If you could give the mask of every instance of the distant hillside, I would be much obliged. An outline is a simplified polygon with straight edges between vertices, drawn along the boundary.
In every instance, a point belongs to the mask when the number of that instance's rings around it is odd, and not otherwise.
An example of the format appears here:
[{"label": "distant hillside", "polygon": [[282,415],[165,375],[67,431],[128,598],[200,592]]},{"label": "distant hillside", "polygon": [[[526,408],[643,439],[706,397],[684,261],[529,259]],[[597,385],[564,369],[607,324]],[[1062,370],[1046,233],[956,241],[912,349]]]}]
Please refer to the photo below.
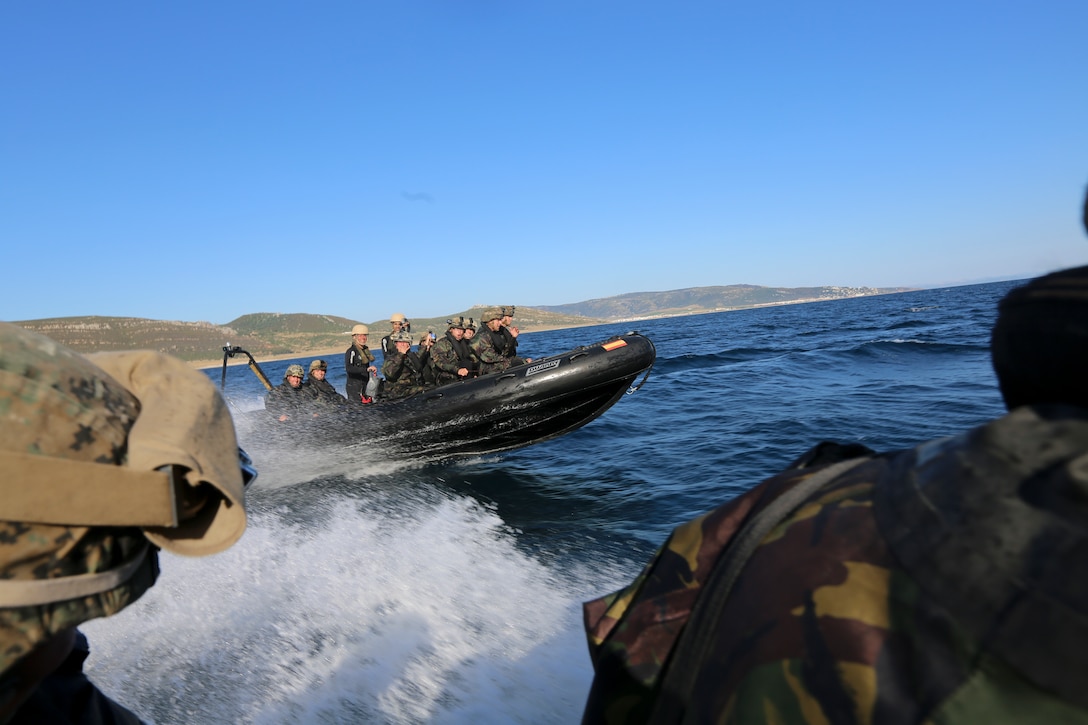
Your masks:
[{"label": "distant hillside", "polygon": [[222,347],[228,343],[241,346],[259,357],[286,353],[291,351],[263,339],[248,336],[230,327],[204,322],[165,321],[136,318],[88,316],[46,319],[14,322],[19,326],[45,335],[79,352],[120,351],[138,349],[149,349],[165,352],[185,360],[204,360],[222,357]]},{"label": "distant hillside", "polygon": [[540,310],[618,321],[651,317],[664,317],[739,309],[762,306],[840,299],[908,291],[908,288],[838,287],[834,286],[792,288],[775,288],[752,285],[698,287],[669,291],[632,293],[557,306],[540,306]]},{"label": "distant hillside", "polygon": [[[188,361],[209,361],[223,358],[222,348],[228,344],[240,346],[258,358],[341,348],[346,349],[350,342],[350,331],[357,321],[335,316],[300,313],[255,313],[242,316],[225,325],[216,325],[209,322],[166,321],[137,318],[91,316],[18,321],[14,324],[43,334],[82,353],[143,349],[159,350]],[[517,311],[517,325],[524,331],[560,328],[602,323],[607,321],[520,307]],[[479,321],[485,306],[477,306],[441,317],[411,320],[413,334],[417,337],[432,329],[439,334],[445,332],[447,319],[461,316]],[[381,338],[393,328],[385,319],[367,323],[371,331],[371,346],[375,347]]]},{"label": "distant hillside", "polygon": [[[258,339],[278,350],[275,354],[316,350],[342,346],[346,348],[350,342],[347,333],[357,322],[341,317],[301,313],[255,313],[242,316],[230,322],[225,328],[234,330],[245,338]],[[234,343],[242,346],[256,356],[257,352],[241,343]]]},{"label": "distant hillside", "polygon": [[[246,349],[257,358],[345,348],[350,344],[349,331],[357,321],[341,317],[306,313],[253,313],[238,318],[223,326],[205,322],[164,321],[135,318],[89,316],[22,321],[15,324],[41,333],[82,353],[152,348],[189,361],[210,361],[222,358],[222,348],[229,343]],[[844,287],[768,288],[747,284],[628,294],[565,305],[517,308],[515,324],[524,332],[599,324],[628,320],[696,314],[769,305],[837,299],[908,291],[904,288],[858,288]],[[417,338],[431,329],[440,334],[445,331],[447,318],[462,316],[479,322],[484,305],[438,317],[411,319],[412,333]],[[392,329],[387,319],[369,322],[372,348]]]}]

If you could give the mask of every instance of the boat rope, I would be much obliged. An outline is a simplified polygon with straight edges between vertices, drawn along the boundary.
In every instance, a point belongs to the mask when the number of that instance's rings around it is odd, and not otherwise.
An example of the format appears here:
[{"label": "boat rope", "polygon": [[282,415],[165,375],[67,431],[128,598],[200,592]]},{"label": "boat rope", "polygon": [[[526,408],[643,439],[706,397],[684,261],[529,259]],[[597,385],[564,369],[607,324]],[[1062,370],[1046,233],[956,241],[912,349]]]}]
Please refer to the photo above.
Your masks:
[{"label": "boat rope", "polygon": [[630,395],[637,391],[646,381],[652,369],[653,365],[651,364],[646,370],[641,381],[636,385],[629,387],[625,394]]}]

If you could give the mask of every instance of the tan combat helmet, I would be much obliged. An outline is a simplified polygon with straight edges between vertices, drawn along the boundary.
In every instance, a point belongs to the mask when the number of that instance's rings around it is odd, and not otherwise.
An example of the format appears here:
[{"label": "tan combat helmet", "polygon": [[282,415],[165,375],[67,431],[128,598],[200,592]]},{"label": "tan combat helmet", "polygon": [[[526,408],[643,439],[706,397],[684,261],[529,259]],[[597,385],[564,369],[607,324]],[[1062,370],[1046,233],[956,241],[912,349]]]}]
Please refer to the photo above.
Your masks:
[{"label": "tan combat helmet", "polygon": [[402,323],[402,324],[406,322],[406,316],[402,313],[393,313],[390,318],[390,322],[398,322]]},{"label": "tan combat helmet", "polygon": [[232,545],[245,530],[244,487],[253,470],[242,471],[232,418],[209,377],[171,357],[151,352],[114,353],[83,357],[45,337],[7,323],[0,323],[0,522],[0,676],[38,644],[86,620],[114,614],[140,597],[154,582],[158,573],[157,547],[185,555],[213,554]]}]

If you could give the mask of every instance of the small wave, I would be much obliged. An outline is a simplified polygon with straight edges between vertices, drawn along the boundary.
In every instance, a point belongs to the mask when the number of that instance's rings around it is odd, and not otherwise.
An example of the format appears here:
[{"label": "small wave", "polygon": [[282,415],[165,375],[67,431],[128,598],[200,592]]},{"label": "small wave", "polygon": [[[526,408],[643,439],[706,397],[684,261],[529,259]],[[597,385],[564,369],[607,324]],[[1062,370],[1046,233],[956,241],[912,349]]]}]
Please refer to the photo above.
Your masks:
[{"label": "small wave", "polygon": [[292,512],[257,514],[240,544],[212,559],[193,560],[164,555],[161,582],[121,615],[86,625],[93,652],[88,668],[93,679],[147,719],[163,722],[443,722],[516,721],[522,712],[534,712],[534,722],[576,722],[592,676],[578,624],[578,603],[591,594],[518,550],[513,534],[493,512],[464,497],[401,495],[380,504],[342,501],[331,508],[316,527],[292,524]]}]

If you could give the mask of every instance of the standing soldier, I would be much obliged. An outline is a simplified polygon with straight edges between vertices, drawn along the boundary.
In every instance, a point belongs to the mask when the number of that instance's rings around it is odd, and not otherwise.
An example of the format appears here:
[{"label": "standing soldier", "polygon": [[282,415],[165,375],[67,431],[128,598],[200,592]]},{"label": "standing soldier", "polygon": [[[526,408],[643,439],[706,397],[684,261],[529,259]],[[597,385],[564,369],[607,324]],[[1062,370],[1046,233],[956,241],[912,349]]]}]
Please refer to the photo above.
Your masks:
[{"label": "standing soldier", "polygon": [[392,332],[381,339],[381,350],[383,354],[383,360],[393,349],[392,336],[403,331],[407,331],[407,321],[404,314],[399,312],[391,315],[390,320]]},{"label": "standing soldier", "polygon": [[470,377],[471,367],[471,353],[468,345],[464,338],[465,331],[463,318],[447,320],[448,328],[446,334],[436,342],[431,352],[431,361],[433,365],[437,385],[442,385]]},{"label": "standing soldier", "polygon": [[351,345],[344,354],[344,368],[348,375],[348,381],[345,387],[348,394],[348,401],[352,403],[370,403],[372,398],[366,394],[366,390],[372,378],[376,378],[378,374],[378,368],[374,367],[374,355],[366,345],[367,337],[370,333],[370,328],[365,325],[357,325],[351,329]]}]

